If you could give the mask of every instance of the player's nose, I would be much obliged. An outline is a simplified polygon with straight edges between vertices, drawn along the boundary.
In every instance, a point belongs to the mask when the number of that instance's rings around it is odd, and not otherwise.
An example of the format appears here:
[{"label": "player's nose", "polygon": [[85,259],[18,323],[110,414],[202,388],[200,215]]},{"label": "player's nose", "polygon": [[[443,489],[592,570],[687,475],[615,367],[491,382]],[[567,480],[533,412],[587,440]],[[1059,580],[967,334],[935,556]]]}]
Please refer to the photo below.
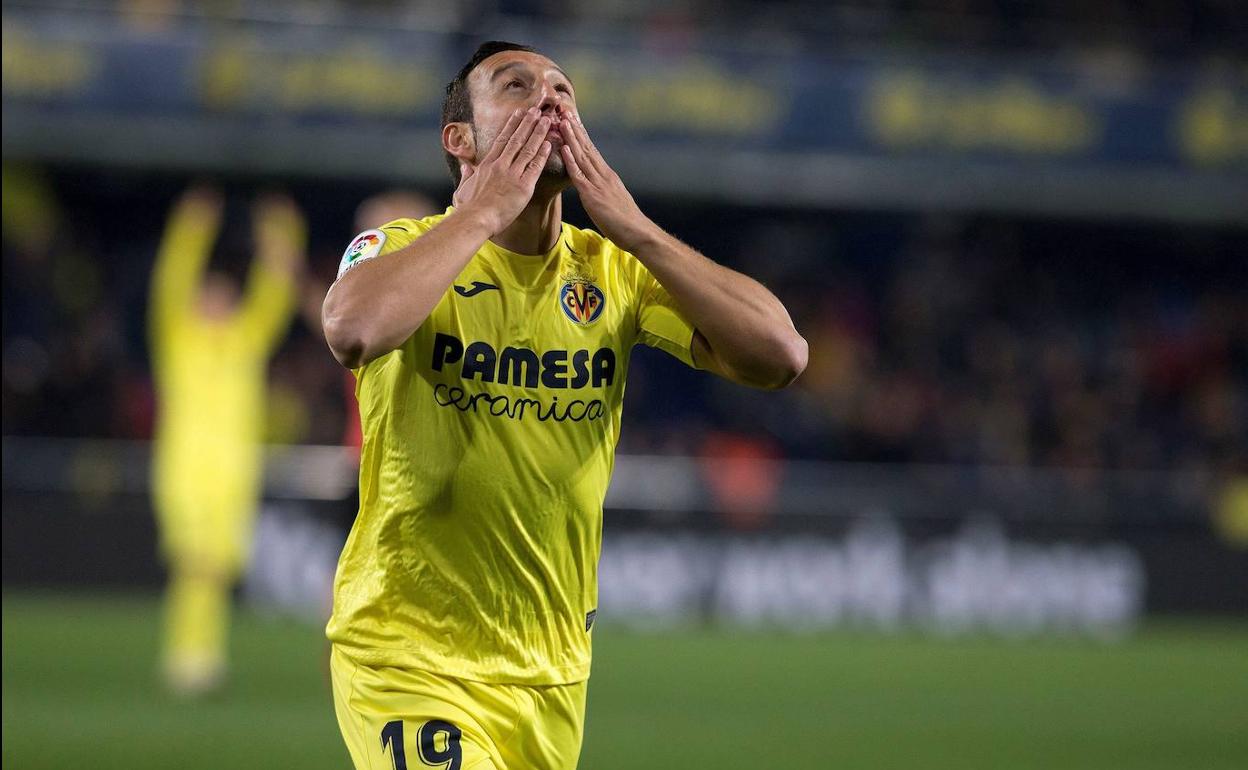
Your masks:
[{"label": "player's nose", "polygon": [[542,114],[554,118],[558,118],[560,114],[560,102],[558,94],[552,85],[548,83],[544,83],[541,88],[538,105],[537,105]]}]

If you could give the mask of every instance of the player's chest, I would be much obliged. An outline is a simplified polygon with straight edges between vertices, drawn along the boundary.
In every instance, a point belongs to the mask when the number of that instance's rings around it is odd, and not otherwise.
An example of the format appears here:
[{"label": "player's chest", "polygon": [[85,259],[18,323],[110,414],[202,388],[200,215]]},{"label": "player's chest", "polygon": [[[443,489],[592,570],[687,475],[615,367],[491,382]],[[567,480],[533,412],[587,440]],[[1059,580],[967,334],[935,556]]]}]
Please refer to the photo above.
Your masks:
[{"label": "player's chest", "polygon": [[613,296],[609,286],[592,276],[551,274],[525,285],[510,282],[489,272],[467,270],[452,286],[435,309],[426,325],[436,332],[455,333],[466,339],[479,340],[495,345],[574,349],[621,346],[627,344],[634,331],[633,315],[622,296]]},{"label": "player's chest", "polygon": [[622,366],[636,333],[630,309],[599,282],[575,274],[518,286],[487,273],[465,272],[448,291],[412,340],[412,363],[429,369],[430,380],[456,386],[469,383],[526,390],[532,393],[577,391],[586,394],[612,392],[622,380]]}]

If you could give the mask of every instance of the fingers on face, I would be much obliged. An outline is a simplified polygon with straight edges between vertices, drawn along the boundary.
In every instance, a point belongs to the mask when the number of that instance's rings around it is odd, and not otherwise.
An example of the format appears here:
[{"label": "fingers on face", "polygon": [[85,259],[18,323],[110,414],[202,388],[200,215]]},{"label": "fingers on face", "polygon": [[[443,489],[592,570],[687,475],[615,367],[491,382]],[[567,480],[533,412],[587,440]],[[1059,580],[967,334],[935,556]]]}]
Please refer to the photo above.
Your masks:
[{"label": "fingers on face", "polygon": [[594,146],[580,118],[579,114],[574,114],[568,120],[572,130],[577,136],[580,141],[588,148],[593,148]]},{"label": "fingers on face", "polygon": [[520,163],[526,163],[537,155],[550,127],[550,120],[543,116],[535,122],[530,130],[531,131],[516,159]]},{"label": "fingers on face", "polygon": [[566,118],[561,123],[561,133],[565,140],[565,147],[569,151],[564,153],[565,157],[570,155],[573,159],[573,163],[579,170],[582,175],[586,172],[596,170],[596,166],[586,137],[573,120]]},{"label": "fingers on face", "polygon": [[517,109],[512,113],[504,124],[488,153],[481,162],[492,160],[499,157],[526,117],[525,111]]},{"label": "fingers on face", "polygon": [[506,143],[506,148],[502,157],[503,162],[514,164],[518,158],[524,163],[528,159],[520,157],[533,133],[542,125],[542,118],[540,112],[534,109],[529,109],[525,114],[519,125]]},{"label": "fingers on face", "polygon": [[535,154],[524,168],[524,180],[529,181],[535,179],[544,169],[552,148],[551,142],[543,139]]},{"label": "fingers on face", "polygon": [[607,177],[611,170],[587,132],[578,114],[573,121],[573,129],[585,149],[587,159],[597,172]]},{"label": "fingers on face", "polygon": [[574,179],[580,179],[584,178],[584,174],[579,164],[578,164],[571,146],[565,141],[561,149],[561,154],[568,174]]}]

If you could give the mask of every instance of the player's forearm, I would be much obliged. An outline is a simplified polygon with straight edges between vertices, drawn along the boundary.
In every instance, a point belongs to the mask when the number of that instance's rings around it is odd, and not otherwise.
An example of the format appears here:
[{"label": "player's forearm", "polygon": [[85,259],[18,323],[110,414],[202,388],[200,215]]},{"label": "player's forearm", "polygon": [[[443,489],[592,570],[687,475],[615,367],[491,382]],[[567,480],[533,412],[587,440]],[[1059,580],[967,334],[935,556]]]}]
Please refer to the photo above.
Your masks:
[{"label": "player's forearm", "polygon": [[451,284],[492,233],[485,219],[470,212],[457,210],[406,248],[362,263],[345,273],[331,288],[323,305],[322,318],[327,342],[337,360],[349,368],[356,368],[399,347],[426,319]]},{"label": "player's forearm", "polygon": [[216,232],[216,221],[210,217],[201,213],[191,204],[182,201],[171,213],[157,254],[152,283],[153,298],[158,307],[181,308],[189,307],[194,299],[196,285],[207,262]]},{"label": "player's forearm", "polygon": [[792,382],[806,367],[808,351],[806,341],[796,330],[787,311],[778,298],[757,281],[714,262],[656,226],[635,244],[633,251],[677,303],[681,311],[707,341],[722,374],[742,384],[763,388],[781,388]]},{"label": "player's forearm", "polygon": [[287,266],[275,267],[273,263],[258,259],[253,266],[248,280],[247,293],[242,307],[241,316],[249,338],[266,350],[272,350],[281,340],[295,311],[298,279],[293,269]]},{"label": "player's forearm", "polygon": [[294,309],[297,289],[300,282],[306,258],[306,232],[301,218],[285,220],[269,217],[275,221],[267,222],[257,233],[257,253],[251,264],[242,311],[252,329],[261,336],[275,336],[281,333]]}]

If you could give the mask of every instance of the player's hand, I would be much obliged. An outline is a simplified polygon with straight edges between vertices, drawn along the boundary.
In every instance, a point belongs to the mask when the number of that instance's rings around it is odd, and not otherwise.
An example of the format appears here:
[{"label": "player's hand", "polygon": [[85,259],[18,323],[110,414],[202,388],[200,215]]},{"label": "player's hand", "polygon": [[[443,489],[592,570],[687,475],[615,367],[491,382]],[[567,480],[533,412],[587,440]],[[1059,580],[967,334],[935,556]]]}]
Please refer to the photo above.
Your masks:
[{"label": "player's hand", "polygon": [[197,184],[187,189],[181,197],[177,205],[177,213],[214,230],[219,228],[223,216],[224,206],[224,198],[219,188],[205,184]]},{"label": "player's hand", "polygon": [[516,110],[510,117],[486,155],[477,167],[461,162],[461,181],[453,197],[453,203],[457,210],[481,216],[492,234],[500,232],[512,223],[532,198],[537,180],[542,172],[551,151],[551,143],[545,138],[553,122],[534,107],[526,111]]},{"label": "player's hand", "polygon": [[271,268],[287,272],[297,272],[304,260],[304,247],[306,240],[306,227],[303,216],[294,200],[287,195],[277,194],[266,194],[257,198],[252,205],[253,236],[258,256]]},{"label": "player's hand", "polygon": [[654,235],[657,227],[640,209],[618,175],[611,169],[590,139],[578,115],[562,117],[558,127],[563,138],[562,157],[569,177],[576,188],[584,208],[603,235],[625,250],[634,251],[643,242]]}]

